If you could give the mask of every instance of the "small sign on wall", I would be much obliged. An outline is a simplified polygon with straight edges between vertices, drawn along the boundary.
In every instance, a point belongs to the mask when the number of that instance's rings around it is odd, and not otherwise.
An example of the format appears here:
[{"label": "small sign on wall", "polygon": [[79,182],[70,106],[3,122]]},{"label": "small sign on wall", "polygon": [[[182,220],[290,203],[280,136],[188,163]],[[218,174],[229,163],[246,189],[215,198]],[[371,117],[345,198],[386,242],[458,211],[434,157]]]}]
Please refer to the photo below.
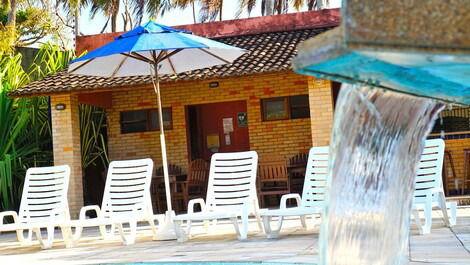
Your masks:
[{"label": "small sign on wall", "polygon": [[233,118],[223,118],[223,126],[224,134],[228,134],[234,131],[233,122]]},{"label": "small sign on wall", "polygon": [[245,112],[239,112],[237,115],[238,127],[246,127],[248,122],[247,119],[247,113]]}]

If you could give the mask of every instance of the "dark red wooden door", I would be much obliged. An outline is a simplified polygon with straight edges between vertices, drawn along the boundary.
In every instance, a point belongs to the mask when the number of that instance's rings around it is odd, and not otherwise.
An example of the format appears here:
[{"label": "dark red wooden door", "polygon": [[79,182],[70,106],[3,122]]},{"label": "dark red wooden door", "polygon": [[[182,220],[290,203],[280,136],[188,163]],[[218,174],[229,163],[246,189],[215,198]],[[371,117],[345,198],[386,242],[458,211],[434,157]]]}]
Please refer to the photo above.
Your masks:
[{"label": "dark red wooden door", "polygon": [[203,159],[209,160],[212,154],[216,152],[227,152],[248,151],[250,147],[249,143],[248,124],[244,122],[246,120],[239,121],[239,117],[246,117],[246,101],[234,101],[230,102],[226,102],[198,105],[199,122],[203,145]]}]

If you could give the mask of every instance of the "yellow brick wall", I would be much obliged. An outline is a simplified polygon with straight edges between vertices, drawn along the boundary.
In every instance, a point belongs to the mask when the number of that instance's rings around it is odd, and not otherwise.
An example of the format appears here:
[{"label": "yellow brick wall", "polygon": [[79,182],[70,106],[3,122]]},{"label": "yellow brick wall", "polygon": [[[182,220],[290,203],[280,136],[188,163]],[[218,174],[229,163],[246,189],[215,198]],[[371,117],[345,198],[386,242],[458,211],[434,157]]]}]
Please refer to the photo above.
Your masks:
[{"label": "yellow brick wall", "polygon": [[[450,151],[451,153],[456,173],[459,183],[459,190],[461,187],[464,174],[464,149],[470,148],[470,141],[469,137],[464,139],[455,139],[445,140],[445,147],[446,151]],[[447,185],[448,189],[455,189],[454,178],[452,174],[450,164],[446,158],[446,169],[448,178],[447,181]]]},{"label": "yellow brick wall", "polygon": [[[51,107],[53,144],[54,164],[57,165],[69,165],[71,169],[71,173],[68,194],[68,201],[71,214],[73,218],[77,218],[80,209],[83,205],[82,169],[81,164],[80,139],[78,100],[76,95],[70,94],[58,95],[51,96]],[[55,105],[60,104],[60,103],[65,104],[67,108],[59,111],[55,109]]]},{"label": "yellow brick wall", "polygon": [[330,80],[315,79],[312,77],[308,77],[309,95],[309,100],[311,115],[311,128],[312,146],[327,146],[330,142],[330,138],[333,122],[333,102],[331,84]]},{"label": "yellow brick wall", "polygon": [[[283,155],[287,158],[299,152],[306,152],[312,144],[311,128],[310,119],[302,119],[262,122],[260,110],[260,99],[273,97],[308,94],[308,88],[313,79],[288,71],[282,72],[257,74],[248,76],[217,79],[220,87],[214,88],[209,88],[209,82],[216,80],[190,81],[181,81],[162,84],[162,97],[163,107],[172,107],[173,123],[173,129],[166,131],[167,148],[169,162],[186,168],[188,159],[187,146],[185,112],[185,106],[189,105],[241,100],[245,100],[247,104],[248,123],[250,147],[261,155],[275,152]],[[151,108],[156,108],[156,97],[151,86],[138,88],[120,89],[112,90],[112,108],[107,110],[108,116],[108,130],[109,152],[110,160],[129,159],[151,157],[154,161],[157,167],[161,165],[161,158],[158,132],[150,132],[121,134],[120,123],[120,112],[124,111]],[[320,86],[322,97],[325,97],[327,84],[322,81]],[[313,114],[323,116],[320,111]]]}]

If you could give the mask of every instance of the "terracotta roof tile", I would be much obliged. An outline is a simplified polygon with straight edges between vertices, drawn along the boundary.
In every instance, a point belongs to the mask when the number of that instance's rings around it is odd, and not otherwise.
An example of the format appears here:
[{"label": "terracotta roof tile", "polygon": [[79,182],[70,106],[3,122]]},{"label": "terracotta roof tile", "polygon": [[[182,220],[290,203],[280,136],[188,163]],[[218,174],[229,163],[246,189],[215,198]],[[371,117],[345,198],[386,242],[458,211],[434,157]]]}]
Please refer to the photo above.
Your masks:
[{"label": "terracotta roof tile", "polygon": [[[296,48],[298,43],[330,29],[331,28],[324,28],[320,29],[308,29],[289,31],[219,38],[217,40],[224,43],[249,50],[251,52],[242,56],[231,64],[216,66],[208,68],[185,72],[176,76],[168,75],[161,76],[161,82],[170,82],[180,80],[196,80],[222,77],[246,75],[255,73],[279,71],[291,69],[290,61],[296,54]],[[101,88],[119,87],[121,86],[150,84],[151,80],[149,76],[139,76],[107,78],[91,76],[75,75],[70,75],[65,70],[38,81],[33,82],[27,85],[9,93],[12,96],[31,96],[39,94],[52,94],[80,90],[91,90]]]}]

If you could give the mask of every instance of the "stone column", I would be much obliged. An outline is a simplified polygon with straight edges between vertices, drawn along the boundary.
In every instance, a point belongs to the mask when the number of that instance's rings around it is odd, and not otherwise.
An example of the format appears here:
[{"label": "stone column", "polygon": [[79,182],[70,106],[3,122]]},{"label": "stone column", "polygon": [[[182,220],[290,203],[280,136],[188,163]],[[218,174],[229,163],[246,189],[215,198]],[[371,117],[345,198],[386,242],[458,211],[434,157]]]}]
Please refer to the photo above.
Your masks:
[{"label": "stone column", "polygon": [[309,77],[308,83],[309,95],[310,114],[311,126],[312,146],[324,146],[329,145],[333,121],[333,102],[331,81]]},{"label": "stone column", "polygon": [[[54,163],[56,165],[61,165],[65,164],[70,166],[71,172],[68,195],[68,199],[70,211],[72,218],[77,218],[80,209],[83,205],[82,167],[81,164],[80,137],[79,115],[78,104],[78,100],[77,95],[69,94],[51,96],[52,127]],[[61,110],[56,109],[57,104],[65,104],[65,109]]]}]

